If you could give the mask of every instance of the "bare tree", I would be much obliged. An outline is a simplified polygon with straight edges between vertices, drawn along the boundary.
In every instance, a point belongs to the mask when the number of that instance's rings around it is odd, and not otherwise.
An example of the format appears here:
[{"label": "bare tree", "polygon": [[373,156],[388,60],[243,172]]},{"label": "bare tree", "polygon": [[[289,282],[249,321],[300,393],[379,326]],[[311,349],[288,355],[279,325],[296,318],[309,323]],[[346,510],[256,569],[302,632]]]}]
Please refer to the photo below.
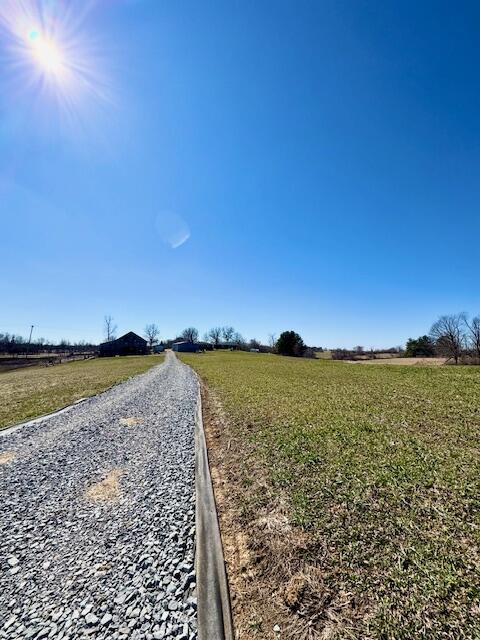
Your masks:
[{"label": "bare tree", "polygon": [[275,349],[277,340],[276,335],[275,333],[270,333],[268,336],[268,341],[269,347],[273,350]]},{"label": "bare tree", "polygon": [[472,320],[470,323],[465,316],[465,324],[467,328],[468,332],[468,339],[471,350],[475,353],[476,357],[480,359],[480,317],[476,316]]},{"label": "bare tree", "polygon": [[115,340],[116,336],[117,326],[114,322],[113,316],[107,314],[104,318],[104,334],[107,342]]},{"label": "bare tree", "polygon": [[209,330],[208,335],[208,340],[211,341],[217,347],[220,342],[220,341],[222,334],[222,328],[220,327],[214,327]]},{"label": "bare tree", "polygon": [[150,323],[152,324],[147,324],[144,330],[144,334],[146,339],[148,340],[150,349],[152,348],[154,343],[158,342],[159,333],[160,333],[158,326],[154,323]]},{"label": "bare tree", "polygon": [[235,332],[232,338],[232,342],[239,347],[243,347],[245,344],[245,340],[243,336],[238,332]]},{"label": "bare tree", "polygon": [[235,329],[231,326],[226,326],[222,328],[222,332],[223,338],[226,343],[231,343],[234,335],[235,333]]},{"label": "bare tree", "polygon": [[198,330],[196,328],[192,327],[188,327],[183,331],[181,336],[183,340],[190,342],[197,342],[199,334]]},{"label": "bare tree", "polygon": [[440,354],[448,359],[453,359],[457,365],[465,344],[465,337],[464,328],[466,320],[466,316],[463,312],[459,314],[442,316],[431,326],[430,335],[435,343],[436,349]]}]

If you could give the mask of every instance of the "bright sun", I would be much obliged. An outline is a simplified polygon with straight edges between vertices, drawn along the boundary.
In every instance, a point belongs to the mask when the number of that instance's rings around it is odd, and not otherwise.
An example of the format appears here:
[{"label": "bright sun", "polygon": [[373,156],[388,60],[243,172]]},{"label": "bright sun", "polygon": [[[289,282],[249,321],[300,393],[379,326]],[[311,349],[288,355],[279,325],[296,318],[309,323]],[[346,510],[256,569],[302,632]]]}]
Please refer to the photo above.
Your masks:
[{"label": "bright sun", "polygon": [[32,30],[28,35],[30,50],[35,62],[43,73],[54,76],[58,79],[66,70],[66,62],[61,50],[53,40],[47,39],[37,30]]},{"label": "bright sun", "polygon": [[[87,29],[87,23],[93,29],[93,20],[87,19],[90,12],[102,0],[73,0],[69,2],[61,0],[0,0],[0,77],[3,90],[5,76],[12,99],[12,105],[16,104],[17,96],[22,98],[39,124],[49,131],[62,127],[74,136],[84,135],[87,128],[102,123],[110,123],[112,110],[114,106],[113,89],[105,68],[106,56],[93,32]],[[0,135],[3,123],[0,117]],[[3,92],[0,98],[3,107]]]}]

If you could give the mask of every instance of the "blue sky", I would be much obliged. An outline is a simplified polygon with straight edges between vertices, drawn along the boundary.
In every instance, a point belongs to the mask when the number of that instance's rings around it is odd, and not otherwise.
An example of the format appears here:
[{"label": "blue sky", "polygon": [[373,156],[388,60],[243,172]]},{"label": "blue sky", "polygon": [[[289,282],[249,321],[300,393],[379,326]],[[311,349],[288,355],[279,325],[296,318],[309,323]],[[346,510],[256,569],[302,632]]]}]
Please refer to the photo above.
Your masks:
[{"label": "blue sky", "polygon": [[0,36],[0,214],[1,218],[0,329],[25,335],[33,322],[37,337],[101,340],[103,315],[113,314],[121,332],[142,330],[146,323],[156,322],[165,338],[192,324],[202,332],[214,325],[233,324],[244,336],[267,340],[268,333],[294,328],[312,345],[390,347],[426,331],[439,314],[460,311],[480,313],[477,243],[479,233],[480,159],[479,5],[465,2],[210,2],[143,0],[93,2],[80,16],[76,12],[88,3],[24,2],[24,9],[48,25],[53,16],[67,66],[80,59],[82,72],[62,84],[63,78],[39,78],[42,72],[21,48],[10,17]]}]

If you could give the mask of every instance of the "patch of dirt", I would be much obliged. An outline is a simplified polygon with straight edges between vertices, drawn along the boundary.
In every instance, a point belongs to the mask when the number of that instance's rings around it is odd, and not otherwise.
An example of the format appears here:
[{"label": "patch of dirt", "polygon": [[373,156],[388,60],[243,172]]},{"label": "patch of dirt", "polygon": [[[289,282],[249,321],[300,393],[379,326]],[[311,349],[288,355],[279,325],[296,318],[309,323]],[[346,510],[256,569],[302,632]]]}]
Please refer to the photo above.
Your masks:
[{"label": "patch of dirt", "polygon": [[141,418],[135,417],[128,417],[124,418],[120,418],[120,421],[119,421],[122,426],[132,426],[140,424],[143,422]]},{"label": "patch of dirt", "polygon": [[16,458],[16,453],[13,451],[5,451],[1,453],[0,454],[0,465],[6,464],[11,462],[12,461]]},{"label": "patch of dirt", "polygon": [[85,491],[85,497],[89,500],[95,502],[110,502],[118,500],[121,495],[120,478],[123,472],[122,470],[117,468],[110,471],[102,481],[93,484]]},{"label": "patch of dirt", "polygon": [[418,365],[422,366],[426,365],[433,366],[440,366],[445,364],[445,358],[441,358],[433,357],[429,358],[415,357],[395,357],[391,358],[382,358],[358,360],[345,360],[344,362],[351,364],[374,365]]},{"label": "patch of dirt", "polygon": [[[353,604],[351,594],[325,584],[321,568],[322,558],[329,550],[320,548],[308,532],[291,522],[287,505],[270,488],[261,465],[249,438],[238,429],[230,424],[215,393],[202,384],[203,417],[210,467],[221,531],[230,590],[236,638],[243,640],[337,640],[355,637],[354,630],[356,617],[364,617],[366,612],[359,602]],[[258,496],[262,497],[257,508]]]}]

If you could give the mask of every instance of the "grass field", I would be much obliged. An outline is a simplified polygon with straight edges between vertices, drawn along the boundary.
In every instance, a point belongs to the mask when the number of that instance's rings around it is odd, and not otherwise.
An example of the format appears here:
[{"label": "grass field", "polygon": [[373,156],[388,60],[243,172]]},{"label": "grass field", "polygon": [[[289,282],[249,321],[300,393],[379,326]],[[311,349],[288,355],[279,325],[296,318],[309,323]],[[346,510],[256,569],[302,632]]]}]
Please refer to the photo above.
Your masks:
[{"label": "grass field", "polygon": [[[242,560],[228,552],[230,531],[224,531],[231,577],[235,613],[242,638],[274,638],[273,625],[279,621],[283,638],[367,638],[399,640],[414,638],[480,638],[480,566],[479,545],[480,467],[480,369],[475,367],[353,366],[340,362],[292,359],[269,355],[217,352],[200,355],[182,355],[182,359],[196,369],[212,391],[207,411],[217,415],[209,439],[223,526],[237,533],[235,547],[245,543]],[[213,401],[221,400],[221,410]]]},{"label": "grass field", "polygon": [[152,356],[134,356],[119,358],[101,358],[83,361],[79,361],[48,367],[30,367],[7,372],[0,374],[0,428],[50,412],[69,404],[80,398],[96,394],[119,382],[139,373],[143,373],[153,366],[163,361],[163,354]]}]

